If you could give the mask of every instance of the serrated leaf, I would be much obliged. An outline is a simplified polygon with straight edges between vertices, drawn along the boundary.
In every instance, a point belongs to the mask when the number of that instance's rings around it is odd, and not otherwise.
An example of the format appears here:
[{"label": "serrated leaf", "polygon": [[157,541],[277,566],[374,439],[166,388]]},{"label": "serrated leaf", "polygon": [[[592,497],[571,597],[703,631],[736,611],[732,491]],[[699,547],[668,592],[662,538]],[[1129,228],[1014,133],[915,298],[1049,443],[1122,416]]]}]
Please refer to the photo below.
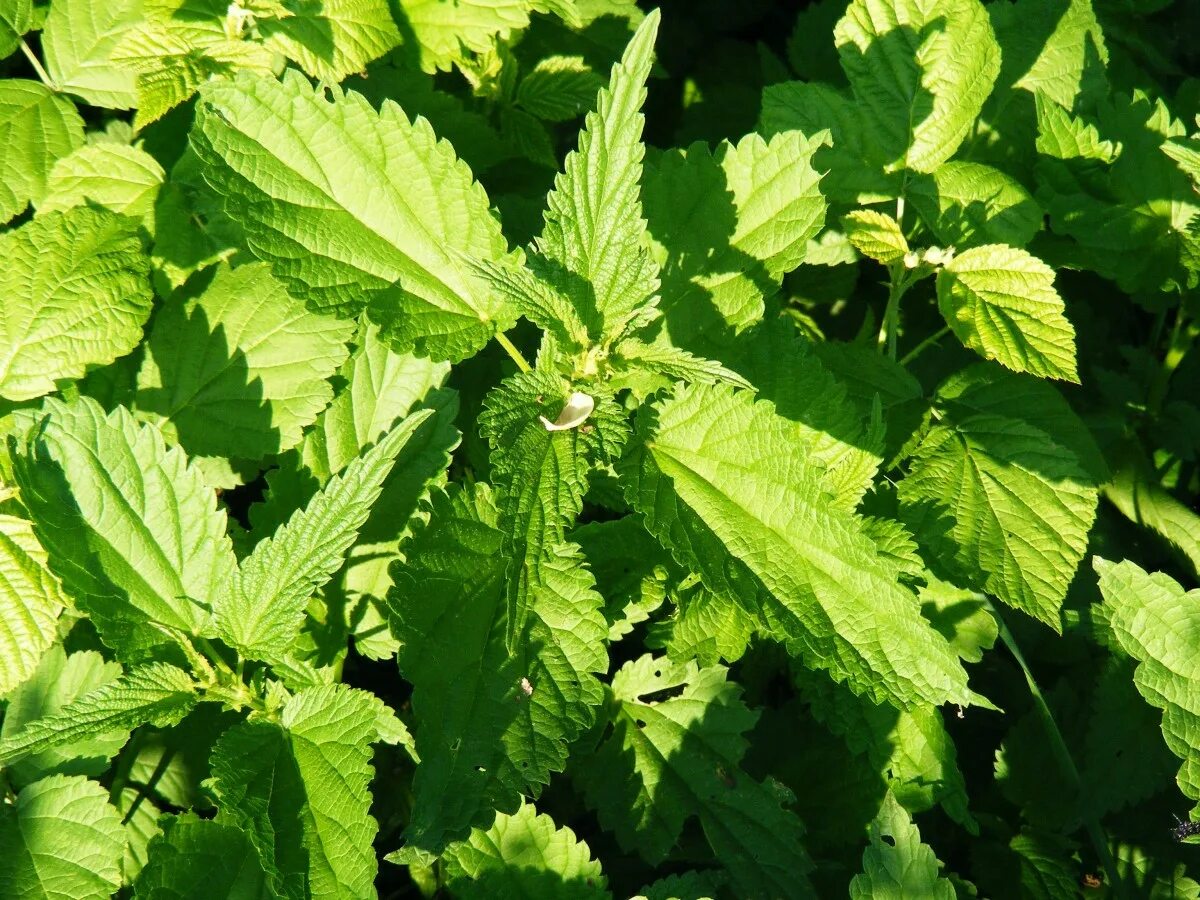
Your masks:
[{"label": "serrated leaf", "polygon": [[[351,92],[331,101],[294,73],[282,81],[249,77],[207,85],[198,106],[191,144],[204,164],[204,175],[245,230],[254,254],[271,263],[274,273],[314,309],[352,316],[369,303],[371,316],[397,350],[414,348],[419,355],[455,360],[471,355],[511,320],[505,305],[470,274],[460,255],[486,260],[500,259],[507,246],[484,192],[446,143],[438,141],[425,120],[409,121],[399,106],[386,102],[377,114],[361,96]],[[330,134],[343,135],[335,145],[328,142]]]},{"label": "serrated leaf", "polygon": [[48,177],[45,197],[37,204],[39,216],[51,211],[96,204],[118,213],[147,221],[150,231],[154,230],[154,209],[159,190],[165,179],[165,172],[157,160],[144,150],[131,146],[113,143],[87,144],[57,162]]},{"label": "serrated leaf", "polygon": [[753,386],[743,376],[714,360],[706,359],[669,345],[644,343],[636,339],[631,338],[620,342],[609,359],[616,370],[662,376],[669,382],[681,381],[690,383],[725,384],[753,390]]},{"label": "serrated leaf", "polygon": [[[65,707],[94,690],[118,678],[123,670],[118,663],[105,661],[96,651],[79,651],[69,655],[57,644],[45,654],[33,675],[11,693],[0,730],[0,741],[13,737],[31,722],[59,715]],[[119,731],[89,736],[68,744],[26,756],[6,767],[8,777],[17,785],[27,784],[52,774],[85,775],[100,775],[127,740],[128,732]]]},{"label": "serrated leaf", "polygon": [[567,121],[581,114],[590,107],[604,83],[581,56],[551,56],[540,60],[522,79],[517,88],[515,102],[537,118],[549,121]]},{"label": "serrated leaf", "polygon": [[287,658],[300,630],[307,601],[343,564],[344,556],[367,519],[399,452],[430,413],[422,410],[401,421],[361,456],[352,461],[273,535],[259,543],[239,565],[236,575],[215,608],[218,635],[245,656],[270,662]]},{"label": "serrated leaf", "polygon": [[599,862],[593,859],[587,844],[579,840],[570,828],[559,828],[549,816],[538,813],[531,803],[523,803],[513,815],[498,814],[488,830],[474,829],[468,839],[449,845],[442,857],[446,875],[446,886],[452,896],[466,900],[597,900],[610,897]]},{"label": "serrated leaf", "polygon": [[635,316],[651,302],[659,287],[657,267],[648,252],[646,227],[639,195],[644,151],[641,140],[644,118],[641,111],[660,16],[652,12],[641,24],[613,70],[609,85],[599,93],[596,110],[588,114],[577,148],[569,154],[548,198],[544,227],[536,243],[537,250],[548,262],[545,275],[551,284],[572,300],[594,343],[605,344],[618,337]]},{"label": "serrated leaf", "polygon": [[909,245],[899,225],[893,217],[876,210],[865,209],[849,212],[842,220],[849,242],[862,254],[884,265],[891,265],[902,261],[909,252]]},{"label": "serrated leaf", "polygon": [[9,56],[20,46],[22,36],[34,26],[34,8],[32,0],[1,0],[0,5],[0,59]]},{"label": "serrated leaf", "polygon": [[1000,244],[989,244],[962,251],[937,273],[938,306],[949,325],[965,345],[1011,369],[1078,383],[1074,329],[1064,312],[1064,304],[1053,285],[1055,270],[1026,251]]},{"label": "serrated leaf", "polygon": [[131,69],[115,63],[113,58],[115,50],[128,30],[140,21],[142,3],[138,0],[108,0],[100,4],[88,0],[56,0],[51,6],[41,35],[47,70],[58,87],[65,92],[78,96],[91,105],[112,109],[128,109],[136,106],[135,73]]},{"label": "serrated leaf", "polygon": [[15,79],[0,80],[0,145],[6,149],[0,161],[0,223],[7,222],[26,208],[30,201],[37,202],[43,196],[47,177],[56,161],[84,143],[83,121],[70,101],[37,82]]},{"label": "serrated leaf", "polygon": [[914,0],[854,0],[833,31],[841,62],[864,114],[870,118],[889,170],[905,168],[930,173],[953,155],[987,99],[1000,68],[1000,53],[985,9],[978,0],[935,0],[931,4]]},{"label": "serrated leaf", "polygon": [[1103,162],[1113,162],[1121,149],[1111,141],[1101,139],[1099,132],[1094,124],[1072,114],[1043,94],[1035,94],[1037,126],[1036,148],[1039,153],[1061,160],[1080,159],[1091,159]]},{"label": "serrated leaf", "polygon": [[645,515],[647,525],[684,566],[698,572],[708,588],[728,602],[741,604],[809,667],[824,668],[858,694],[903,708],[925,703],[972,703],[965,673],[949,645],[920,617],[918,598],[898,582],[899,570],[879,555],[857,517],[831,504],[819,472],[797,438],[796,427],[777,414],[772,405],[726,389],[693,385],[639,414],[637,451],[626,456],[619,467],[630,503]]},{"label": "serrated leaf", "polygon": [[176,294],[157,311],[139,374],[135,403],[139,413],[193,455],[237,457],[256,460],[288,449],[299,442],[303,431],[328,404],[334,392],[328,380],[348,356],[346,342],[353,334],[353,323],[305,310],[303,303],[291,296],[264,263],[230,269],[222,266],[199,297]]},{"label": "serrated leaf", "polygon": [[884,797],[880,811],[870,828],[870,843],[863,856],[863,872],[855,876],[850,885],[850,900],[880,900],[886,898],[923,897],[932,900],[954,900],[956,893],[950,881],[939,877],[938,862],[931,848],[921,842],[919,831],[892,794],[888,792]]},{"label": "serrated leaf", "polygon": [[386,0],[323,0],[319,5],[292,4],[286,7],[287,14],[277,18],[260,20],[258,24],[266,48],[276,51],[297,63],[304,71],[315,78],[331,82],[339,82],[352,73],[364,70],[368,63],[385,54],[402,42]]},{"label": "serrated leaf", "polygon": [[740,896],[815,897],[806,875],[812,866],[801,844],[803,827],[769,785],[754,780],[739,767],[748,743],[743,735],[758,717],[741,702],[741,688],[726,680],[727,670],[721,665],[699,670],[695,663],[677,664],[645,656],[624,665],[613,677],[612,692],[615,703],[610,732],[592,756],[583,759],[575,775],[605,829],[614,830],[623,846],[655,864],[663,860],[678,840],[687,820],[696,817],[717,858],[728,870]]},{"label": "serrated leaf", "polygon": [[612,643],[630,633],[635,625],[646,620],[665,600],[668,569],[674,568],[668,555],[646,530],[637,516],[627,516],[620,519],[590,523],[574,528],[569,535],[571,541],[578,544],[605,600],[604,615],[609,624],[607,639]]},{"label": "serrated leaf", "polygon": [[294,695],[284,706],[279,722],[247,721],[232,728],[218,741],[212,756],[213,787],[218,803],[218,823],[234,825],[247,833],[262,862],[272,890],[288,900],[343,900],[350,897],[374,900],[377,862],[371,843],[379,826],[370,814],[371,744],[376,738],[376,722],[381,702],[370,694],[338,684],[307,689]]},{"label": "serrated leaf", "polygon": [[80,609],[88,613],[106,640],[118,650],[136,657],[142,648],[169,640],[158,625],[196,635],[207,631],[213,601],[233,576],[235,562],[228,537],[226,513],[217,509],[215,494],[179,448],[168,448],[159,432],[137,423],[123,406],[106,415],[96,401],[83,397],[68,404],[53,399],[46,402],[44,415],[14,455],[14,475],[51,565]]},{"label": "serrated leaf", "polygon": [[900,507],[932,564],[1042,621],[1056,630],[1061,630],[1059,608],[1086,547],[1096,508],[1098,477],[1085,448],[1096,451],[1084,427],[1053,388],[1025,376],[1008,375],[991,367],[977,366],[946,382],[939,390],[942,420],[924,436],[899,487]]},{"label": "serrated leaf", "polygon": [[0,514],[0,695],[4,695],[31,676],[56,637],[58,616],[68,601],[58,580],[48,569],[46,553],[38,541],[29,522],[15,516]]},{"label": "serrated leaf", "polygon": [[195,704],[197,685],[185,671],[164,663],[153,663],[130,671],[81,696],[51,715],[28,722],[19,730],[0,738],[0,766],[27,756],[116,732],[128,732],[144,723],[162,727],[179,722]]},{"label": "serrated leaf", "polygon": [[197,818],[193,813],[180,816],[167,816],[162,819],[162,832],[149,842],[147,860],[134,885],[134,900],[267,900],[271,895],[267,888],[265,875],[255,849],[244,832],[235,827]]},{"label": "serrated leaf", "polygon": [[980,163],[953,160],[938,167],[930,176],[913,179],[906,195],[943,246],[953,246],[959,249],[989,243],[1005,244],[1019,248],[1029,243],[1042,226],[1043,212],[1033,198],[1019,182],[1000,170]]},{"label": "serrated leaf", "polygon": [[1139,450],[1125,450],[1115,462],[1113,476],[1103,487],[1104,496],[1124,515],[1136,524],[1149,528],[1175,547],[1188,561],[1194,573],[1200,576],[1200,517],[1163,487],[1157,475]]},{"label": "serrated leaf", "polygon": [[398,857],[405,861],[431,860],[451,841],[465,837],[471,826],[485,827],[495,809],[515,813],[520,793],[535,795],[566,760],[566,746],[592,724],[604,693],[595,675],[608,667],[603,641],[608,628],[600,612],[602,601],[575,545],[560,545],[543,562],[524,633],[511,655],[505,645],[504,559],[498,552],[503,542],[494,501],[485,484],[433,495],[430,521],[404,545],[405,561],[392,566],[395,585],[388,598],[390,625],[400,644],[398,660],[402,675],[413,684],[414,735],[420,760],[413,782],[413,813]]},{"label": "serrated leaf", "polygon": [[105,365],[133,349],[142,337],[142,326],[152,309],[148,267],[136,220],[90,209],[79,209],[49,214],[0,236],[0,256],[7,262],[0,274],[0,294],[6,297],[0,316],[0,396],[15,400],[31,399],[54,390],[58,380],[81,377],[89,366]]},{"label": "serrated leaf", "polygon": [[1034,93],[1043,93],[1066,109],[1106,94],[1108,85],[1104,69],[1110,60],[1102,29],[1090,0],[1017,0],[989,6],[989,11],[1002,51],[1002,65],[996,94],[1018,88]]},{"label": "serrated leaf", "polygon": [[442,0],[400,0],[399,6],[417,46],[414,50],[423,69],[428,72],[450,69],[454,63],[463,61],[468,53],[488,51],[496,38],[503,39],[513,32],[525,28],[529,23],[529,0],[465,0],[448,4]]},{"label": "serrated leaf", "polygon": [[118,811],[107,803],[107,791],[96,783],[81,777],[54,776],[25,787],[16,797],[16,803],[0,807],[0,895],[25,900],[107,900],[121,884],[120,864],[124,847],[124,836]]}]

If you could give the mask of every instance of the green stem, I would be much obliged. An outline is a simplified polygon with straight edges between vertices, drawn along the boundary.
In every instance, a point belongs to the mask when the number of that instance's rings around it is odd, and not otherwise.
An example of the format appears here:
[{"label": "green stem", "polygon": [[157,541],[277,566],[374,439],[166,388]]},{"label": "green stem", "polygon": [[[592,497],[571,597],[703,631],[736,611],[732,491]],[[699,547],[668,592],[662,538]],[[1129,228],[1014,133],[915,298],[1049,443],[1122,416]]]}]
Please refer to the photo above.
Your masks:
[{"label": "green stem", "polygon": [[231,666],[227,663],[211,642],[207,638],[201,637],[195,637],[194,642],[204,653],[212,664],[219,670],[231,679],[241,683],[241,679]]},{"label": "green stem", "polygon": [[901,365],[907,365],[915,359],[923,352],[931,346],[937,343],[950,332],[949,326],[944,326],[939,330],[926,338],[902,358],[899,361]]},{"label": "green stem", "polygon": [[57,92],[58,86],[43,67],[41,63],[23,38],[20,42],[20,48],[44,85]]},{"label": "green stem", "polygon": [[1177,310],[1171,334],[1163,360],[1151,386],[1147,400],[1147,407],[1152,414],[1157,416],[1166,397],[1172,375],[1187,354],[1191,344],[1189,330],[1185,327],[1186,313],[1181,304]]},{"label": "green stem", "polygon": [[878,350],[882,353],[886,343],[888,355],[894,361],[897,355],[898,315],[900,301],[909,286],[900,268],[893,265],[890,269],[889,294],[885,311],[877,339]]},{"label": "green stem", "polygon": [[495,338],[502,348],[503,347],[515,363],[521,372],[529,372],[533,369],[518,349],[504,333],[498,333]]},{"label": "green stem", "polygon": [[1104,833],[1096,817],[1088,808],[1083,796],[1082,779],[1054,717],[1014,637],[1001,617],[998,609],[988,600],[988,606],[997,622],[999,637],[1014,658],[1024,675],[1036,708],[1050,738],[1052,753],[1075,796],[1080,798],[1081,816],[1094,848],[1106,874],[1107,879],[1115,896],[1124,896],[1121,880]]}]

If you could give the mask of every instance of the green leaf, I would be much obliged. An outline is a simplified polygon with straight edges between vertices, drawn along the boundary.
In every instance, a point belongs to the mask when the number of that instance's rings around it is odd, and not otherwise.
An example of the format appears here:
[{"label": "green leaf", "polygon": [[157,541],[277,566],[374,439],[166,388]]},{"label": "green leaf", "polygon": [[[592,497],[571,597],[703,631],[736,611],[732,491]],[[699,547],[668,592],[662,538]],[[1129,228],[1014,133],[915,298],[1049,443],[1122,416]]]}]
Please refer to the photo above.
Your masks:
[{"label": "green leaf", "polygon": [[308,599],[342,566],[344,557],[370,513],[398,454],[430,412],[422,411],[409,416],[380,439],[376,445],[352,461],[272,536],[259,543],[240,565],[231,585],[215,608],[218,635],[245,656],[270,662],[286,659],[298,635]]},{"label": "green leaf", "polygon": [[127,732],[145,723],[161,727],[179,722],[195,704],[197,686],[185,671],[164,663],[154,663],[130,671],[69,703],[51,715],[28,722],[18,731],[4,736],[0,743],[0,766],[21,758],[80,741],[117,732]]},{"label": "green leaf", "polygon": [[191,299],[178,292],[157,311],[138,378],[137,408],[169,438],[179,441],[191,455],[226,456],[257,460],[293,447],[333,397],[329,379],[348,356],[346,343],[353,331],[352,323],[305,310],[304,304],[289,294],[264,263],[230,269],[222,265],[203,293]]},{"label": "green leaf", "polygon": [[517,88],[515,102],[527,111],[542,120],[558,122],[573,119],[591,107],[604,83],[581,56],[550,56],[540,60],[521,81]]},{"label": "green leaf", "polygon": [[236,826],[247,833],[262,862],[272,891],[289,900],[374,899],[377,862],[371,843],[379,826],[369,813],[372,749],[381,702],[366,692],[338,684],[307,689],[294,695],[285,705],[278,723],[261,720],[243,722],[228,731],[218,742],[212,756],[212,785],[218,801],[218,823]]},{"label": "green leaf", "polygon": [[491,49],[495,40],[505,40],[512,32],[524,29],[529,23],[530,0],[471,0],[467,2],[446,3],[441,0],[399,0],[399,7],[416,45],[412,52],[418,56],[421,68],[428,72],[451,69],[454,64],[466,60],[469,53],[481,53]]},{"label": "green leaf", "polygon": [[272,896],[267,889],[265,875],[255,849],[244,832],[235,827],[197,818],[193,813],[180,816],[167,816],[162,819],[162,833],[151,840],[148,849],[148,858],[134,885],[134,900],[267,900]]},{"label": "green leaf", "polygon": [[661,376],[668,382],[682,381],[692,383],[717,384],[722,383],[753,390],[753,386],[741,375],[716,361],[699,357],[679,348],[662,344],[648,344],[634,338],[629,338],[618,343],[610,357],[610,363],[618,373],[622,371]]},{"label": "green leaf", "polygon": [[[38,204],[39,217],[51,211],[96,204],[115,212],[143,220],[154,230],[154,209],[159,190],[165,179],[165,172],[159,163],[146,151],[128,145],[112,143],[86,144],[59,160],[49,174],[45,196]],[[175,223],[167,223],[169,227],[175,227]]]},{"label": "green leaf", "polygon": [[610,897],[599,862],[591,858],[591,850],[568,828],[559,828],[549,816],[537,813],[532,804],[525,803],[512,815],[498,814],[488,830],[474,829],[468,839],[449,845],[442,858],[448,891],[456,898],[486,900],[596,900]]},{"label": "green leaf", "polygon": [[949,325],[964,344],[1014,370],[1078,383],[1074,328],[1064,314],[1064,303],[1053,286],[1054,269],[1025,251],[996,243],[972,248],[954,257],[937,275],[938,306]]},{"label": "green leaf", "polygon": [[843,217],[842,223],[850,243],[862,254],[884,265],[889,266],[902,261],[911,250],[898,222],[889,215],[872,209],[854,210]]},{"label": "green leaf", "polygon": [[150,312],[152,301],[146,259],[136,220],[90,209],[79,209],[48,214],[0,236],[0,256],[7,262],[0,274],[0,293],[6,297],[3,317],[0,321],[0,396],[15,400],[32,399],[55,389],[57,380],[81,377],[89,366],[105,365],[131,351],[142,337],[142,326]]},{"label": "green leaf", "polygon": [[402,41],[386,0],[323,0],[319,5],[288,4],[286,14],[278,18],[259,20],[258,26],[266,48],[276,51],[292,60],[314,78],[330,82],[339,82],[349,75],[365,69],[368,63],[387,53]]},{"label": "green leaf", "polygon": [[833,31],[840,58],[864,117],[870,120],[890,171],[903,168],[930,173],[954,154],[980,111],[1000,70],[1000,53],[986,10],[978,0],[854,0]]},{"label": "green leaf", "polygon": [[353,316],[369,302],[372,319],[382,326],[384,338],[400,350],[414,348],[419,355],[456,360],[474,353],[511,320],[504,304],[471,275],[459,254],[491,261],[504,255],[507,246],[484,192],[446,143],[438,141],[425,120],[410,121],[398,106],[387,102],[377,114],[361,96],[350,92],[330,101],[298,75],[288,74],[283,81],[250,77],[207,84],[198,105],[191,143],[204,164],[204,176],[223,198],[228,211],[245,229],[249,246],[310,308]]},{"label": "green leaf", "polygon": [[[1138,663],[1133,678],[1138,691],[1149,704],[1163,711],[1161,726],[1164,739],[1172,752],[1184,762],[1176,778],[1181,791],[1193,801],[1200,801],[1200,746],[1196,736],[1200,731],[1200,718],[1193,700],[1197,675],[1194,637],[1200,605],[1200,590],[1186,591],[1165,573],[1148,573],[1131,561],[1115,563],[1096,557],[1093,562],[1103,596],[1109,631],[1120,648]],[[1200,806],[1191,812],[1194,819]]]},{"label": "green leaf", "polygon": [[230,584],[235,568],[225,513],[217,508],[215,494],[179,448],[168,448],[158,431],[137,423],[122,406],[107,415],[96,401],[83,397],[68,404],[51,398],[44,405],[45,414],[14,455],[14,475],[51,565],[80,609],[89,614],[110,646],[136,657],[138,649],[168,640],[160,625],[194,635],[207,632],[213,601]]},{"label": "green leaf", "polygon": [[81,777],[53,776],[26,787],[16,796],[16,802],[0,807],[0,895],[25,900],[107,900],[121,884],[120,864],[124,847],[124,834],[117,810],[107,803],[107,792],[98,784]]},{"label": "green leaf", "polygon": [[15,516],[0,514],[0,695],[4,695],[31,676],[56,637],[58,616],[68,601],[57,578],[48,570],[46,553],[38,541],[29,522]]},{"label": "green leaf", "polygon": [[717,858],[730,872],[739,896],[815,897],[806,875],[813,868],[801,844],[803,829],[798,819],[781,805],[782,797],[768,784],[758,782],[741,770],[740,762],[748,743],[743,736],[758,717],[741,702],[741,688],[726,680],[727,670],[721,665],[699,670],[694,662],[678,664],[647,656],[625,664],[612,678],[614,706],[610,733],[592,756],[585,757],[575,774],[603,826],[615,832],[624,848],[636,851],[651,863],[660,863],[677,843],[687,820],[696,817]]},{"label": "green leaf", "polygon": [[1036,148],[1039,153],[1060,160],[1082,159],[1112,162],[1120,152],[1120,147],[1109,140],[1102,140],[1095,125],[1079,117],[1073,116],[1068,109],[1057,104],[1042,94],[1036,94],[1037,137]]},{"label": "green leaf", "polygon": [[630,633],[635,625],[646,620],[666,599],[666,585],[669,570],[674,568],[668,555],[645,529],[637,515],[631,515],[620,519],[590,523],[577,527],[570,532],[570,540],[579,544],[589,567],[605,600],[604,616],[609,623],[608,641],[615,641]]},{"label": "green leaf", "polygon": [[1109,90],[1105,72],[1109,57],[1102,30],[1091,0],[1018,0],[990,5],[988,9],[1002,50],[1002,65],[997,84],[997,95],[1018,88],[1048,96],[1061,106],[1067,108],[1101,97]]},{"label": "green leaf", "polygon": [[[47,652],[31,677],[11,693],[0,730],[0,742],[10,739],[31,722],[60,715],[67,706],[92,691],[118,678],[123,670],[118,663],[105,661],[96,651],[80,651],[68,655],[59,644]],[[8,777],[18,785],[27,784],[52,774],[99,775],[107,768],[108,760],[120,750],[128,738],[128,730],[84,737],[69,744],[28,755],[6,767]]]},{"label": "green leaf", "polygon": [[141,871],[146,863],[148,844],[160,833],[159,820],[164,813],[136,787],[125,787],[113,803],[122,817],[126,841],[122,864],[122,884],[131,884]]},{"label": "green leaf", "polygon": [[138,0],[113,0],[99,4],[86,0],[55,0],[46,19],[42,39],[47,71],[60,89],[81,98],[90,105],[113,109],[129,109],[138,104],[133,69],[114,63],[114,53],[126,33],[141,20],[142,3]]},{"label": "green leaf", "polygon": [[1186,558],[1194,573],[1200,576],[1200,517],[1163,487],[1158,477],[1140,451],[1126,452],[1114,464],[1113,476],[1103,487],[1104,496],[1124,515],[1136,524],[1149,528],[1163,538]]},{"label": "green leaf", "polygon": [[604,693],[595,675],[607,669],[602,601],[575,545],[560,545],[542,563],[525,631],[513,654],[506,650],[503,539],[494,502],[486,484],[434,495],[430,520],[404,545],[405,561],[392,566],[395,585],[388,598],[390,625],[401,646],[397,657],[402,675],[413,684],[413,730],[420,762],[413,780],[413,812],[398,859],[405,862],[430,861],[451,841],[465,837],[471,826],[486,827],[495,809],[513,814],[521,794],[536,795],[552,773],[564,767],[567,745],[592,725]]},{"label": "green leaf", "polygon": [[623,459],[620,469],[630,503],[645,515],[648,529],[672,550],[680,564],[697,572],[712,592],[760,617],[765,632],[782,640],[807,666],[828,669],[836,680],[845,681],[855,693],[905,708],[924,703],[972,703],[966,675],[949,645],[920,617],[918,598],[899,583],[897,566],[880,556],[858,517],[831,504],[818,467],[809,459],[795,425],[777,414],[772,405],[726,389],[694,385],[651,407],[644,407],[639,417],[638,450]]},{"label": "green leaf", "polygon": [[0,223],[7,222],[26,208],[30,201],[38,202],[44,194],[48,175],[56,161],[84,143],[84,123],[71,102],[38,82],[14,79],[0,80],[0,145],[6,149],[0,163]]},{"label": "green leaf", "polygon": [[1091,460],[1096,451],[1084,427],[1054,388],[1029,377],[1009,375],[986,365],[969,368],[939,387],[940,422],[922,438],[899,489],[902,513],[936,568],[946,569],[952,579],[987,592],[1060,631],[1059,608],[1087,545],[1087,537],[1095,517],[1098,484],[1104,479]]},{"label": "green leaf", "polygon": [[982,244],[994,243],[1023,248],[1042,227],[1043,211],[1020,183],[1000,170],[979,163],[955,160],[941,165],[929,176],[912,179],[906,196],[941,243],[961,249]]},{"label": "green leaf", "polygon": [[644,149],[641,140],[644,118],[641,112],[659,19],[656,11],[645,18],[612,71],[609,85],[599,93],[596,110],[587,115],[577,150],[570,152],[547,200],[544,228],[536,243],[537,251],[547,260],[546,275],[551,284],[571,299],[594,344],[606,344],[620,335],[654,298],[659,286],[657,267],[648,252],[646,225],[641,213],[640,186]]},{"label": "green leaf", "polygon": [[17,50],[21,43],[22,36],[34,26],[34,8],[32,0],[1,0],[0,5],[0,59],[8,56]]},{"label": "green leaf", "polygon": [[850,900],[898,900],[909,897],[921,897],[933,900],[954,900],[956,893],[951,881],[939,877],[938,861],[931,848],[921,842],[919,831],[893,795],[889,791],[884,797],[880,812],[870,827],[870,843],[863,856],[863,872],[855,876],[850,885]]}]

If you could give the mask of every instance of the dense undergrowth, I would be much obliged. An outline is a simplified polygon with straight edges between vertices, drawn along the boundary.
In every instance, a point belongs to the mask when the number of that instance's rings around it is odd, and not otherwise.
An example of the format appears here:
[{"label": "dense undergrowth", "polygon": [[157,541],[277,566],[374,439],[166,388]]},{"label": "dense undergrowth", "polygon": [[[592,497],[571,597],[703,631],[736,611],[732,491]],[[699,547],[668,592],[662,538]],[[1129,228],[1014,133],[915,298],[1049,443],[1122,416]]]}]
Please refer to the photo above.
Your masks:
[{"label": "dense undergrowth", "polygon": [[1200,811],[1200,350],[1200,136],[1200,6],[1184,0],[861,0],[632,3],[604,0],[0,0],[0,767],[0,897],[9,898],[732,898],[1200,898]]}]

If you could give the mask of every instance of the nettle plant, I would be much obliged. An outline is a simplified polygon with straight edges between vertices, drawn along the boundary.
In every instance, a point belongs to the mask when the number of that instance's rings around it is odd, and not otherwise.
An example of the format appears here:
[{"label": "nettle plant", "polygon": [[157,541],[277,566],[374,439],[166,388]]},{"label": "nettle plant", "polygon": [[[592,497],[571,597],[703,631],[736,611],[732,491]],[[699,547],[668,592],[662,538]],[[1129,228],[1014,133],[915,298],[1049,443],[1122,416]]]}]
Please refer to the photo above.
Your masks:
[{"label": "nettle plant", "polygon": [[[1184,868],[1195,826],[1169,818],[1200,799],[1200,593],[1184,591],[1199,566],[1196,274],[1200,269],[1200,146],[1166,105],[1174,64],[1143,55],[1162,22],[1090,0],[825,0],[802,9],[784,59],[760,43],[761,71],[739,75],[761,104],[756,131],[673,150],[645,147],[643,114],[661,16],[622,2],[247,1],[0,1],[0,174],[0,476],[1,897],[33,898],[679,897],[957,897],[1200,896]],[[1101,17],[1151,37],[1108,47]],[[676,105],[704,107],[703,89],[689,81]]]}]

